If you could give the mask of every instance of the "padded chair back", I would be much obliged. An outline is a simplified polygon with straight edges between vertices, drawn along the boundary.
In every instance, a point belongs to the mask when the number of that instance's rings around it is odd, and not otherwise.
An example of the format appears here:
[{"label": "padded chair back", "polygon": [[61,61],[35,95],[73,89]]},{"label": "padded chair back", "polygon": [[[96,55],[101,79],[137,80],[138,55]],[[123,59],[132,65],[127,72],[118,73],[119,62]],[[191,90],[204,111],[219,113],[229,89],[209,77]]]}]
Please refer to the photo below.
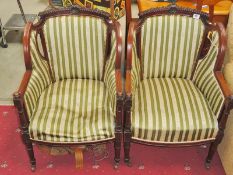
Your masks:
[{"label": "padded chair back", "polygon": [[99,18],[88,16],[70,16],[61,16],[49,18],[46,21],[43,28],[48,55],[49,60],[50,64],[55,80],[67,79],[78,78],[85,78],[89,79],[102,80],[104,62],[105,60],[106,37],[107,27],[103,20]]},{"label": "padded chair back", "polygon": [[143,78],[163,78],[167,77],[182,78],[190,79],[193,68],[194,62],[196,61],[200,46],[202,42],[204,31],[204,25],[200,19],[196,19],[192,17],[176,15],[165,15],[161,16],[154,16],[147,18],[144,22],[142,26],[141,33],[141,42],[142,58]]}]

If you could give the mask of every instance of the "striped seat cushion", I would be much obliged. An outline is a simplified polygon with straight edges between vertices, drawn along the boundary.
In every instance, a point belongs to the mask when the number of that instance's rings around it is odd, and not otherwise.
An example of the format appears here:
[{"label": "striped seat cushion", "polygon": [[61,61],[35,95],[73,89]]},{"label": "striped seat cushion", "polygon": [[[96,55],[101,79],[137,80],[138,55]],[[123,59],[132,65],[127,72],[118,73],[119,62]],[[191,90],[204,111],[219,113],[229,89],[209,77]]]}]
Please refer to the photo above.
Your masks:
[{"label": "striped seat cushion", "polygon": [[151,17],[145,20],[142,27],[141,37],[142,45],[141,43],[142,53],[142,64],[143,78],[159,78],[163,77],[178,78],[183,78],[190,79],[193,68],[194,62],[196,61],[198,52],[202,41],[204,30],[204,26],[201,20],[198,20],[191,17],[175,15],[164,15],[162,16],[157,16]]},{"label": "striped seat cushion", "polygon": [[154,79],[146,79],[141,82],[133,98],[131,123],[132,121],[132,136],[134,139],[143,140],[151,142],[171,143],[194,142],[199,142],[205,140],[215,139],[218,129],[218,124],[217,119],[211,110],[209,105],[203,95],[193,83],[192,81],[178,78],[158,78]]},{"label": "striped seat cushion", "polygon": [[72,79],[68,79],[66,80],[58,81],[48,86],[48,88],[43,91],[39,99],[36,107],[30,119],[30,123],[29,130],[31,139],[46,142],[63,142],[90,142],[114,138],[114,124],[115,114],[111,106],[110,98],[103,82],[94,80]]}]

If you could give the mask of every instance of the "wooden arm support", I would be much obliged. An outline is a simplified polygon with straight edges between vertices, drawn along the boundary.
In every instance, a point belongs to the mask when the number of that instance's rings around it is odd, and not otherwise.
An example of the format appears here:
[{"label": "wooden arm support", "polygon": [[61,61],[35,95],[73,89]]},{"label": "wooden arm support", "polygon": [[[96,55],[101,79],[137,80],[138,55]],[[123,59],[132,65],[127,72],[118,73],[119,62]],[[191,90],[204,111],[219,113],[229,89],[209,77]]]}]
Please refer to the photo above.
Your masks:
[{"label": "wooden arm support", "polygon": [[32,28],[32,23],[30,22],[28,23],[27,23],[24,30],[23,41],[24,60],[25,62],[26,71],[24,74],[23,78],[19,87],[17,91],[13,94],[13,98],[14,104],[18,111],[22,128],[27,128],[29,123],[29,119],[24,105],[24,95],[26,91],[27,87],[31,77],[32,71],[32,63],[30,53],[30,35]]},{"label": "wooden arm support", "polygon": [[219,34],[219,45],[218,56],[214,70],[216,71],[220,71],[222,70],[223,60],[224,62],[225,53],[227,45],[227,40],[226,31],[224,25],[222,23],[218,23],[216,24],[217,26],[217,30]]},{"label": "wooden arm support", "polygon": [[215,71],[215,76],[219,84],[225,98],[227,98],[231,96],[233,97],[232,95],[233,95],[231,91],[228,86],[227,82],[225,80],[222,72],[218,71],[216,73]]},{"label": "wooden arm support", "polygon": [[26,24],[24,31],[23,40],[23,44],[24,58],[26,70],[32,70],[32,64],[30,52],[30,36],[33,24],[30,22]]},{"label": "wooden arm support", "polygon": [[126,13],[126,28],[128,28],[131,20],[132,19],[131,4],[131,0],[127,0],[125,1]]},{"label": "wooden arm support", "polygon": [[19,93],[22,98],[23,98],[24,95],[27,88],[28,83],[29,83],[32,72],[33,71],[27,70],[24,74],[23,78],[17,92],[15,93]]},{"label": "wooden arm support", "polygon": [[126,61],[126,74],[125,87],[125,91],[127,96],[131,96],[132,92],[131,85],[131,77],[132,61],[132,53],[134,37],[134,31],[135,33],[137,23],[136,20],[134,20],[130,22],[128,34],[127,39],[127,51],[126,56],[127,54]]},{"label": "wooden arm support", "polygon": [[224,108],[222,112],[222,116],[218,119],[219,125],[219,129],[222,130],[222,134],[224,130],[225,129],[227,120],[229,116],[230,110],[232,110],[233,108],[233,96],[231,91],[228,86],[227,82],[226,82],[222,73],[223,72],[218,71],[216,73],[215,71],[215,76],[219,84],[225,98],[224,104]]},{"label": "wooden arm support", "polygon": [[122,81],[121,70],[121,66],[122,50],[122,34],[120,29],[120,25],[119,22],[115,21],[114,21],[114,27],[116,34],[116,52],[115,69],[116,84],[116,88],[117,94],[118,96],[122,96],[123,94]]}]

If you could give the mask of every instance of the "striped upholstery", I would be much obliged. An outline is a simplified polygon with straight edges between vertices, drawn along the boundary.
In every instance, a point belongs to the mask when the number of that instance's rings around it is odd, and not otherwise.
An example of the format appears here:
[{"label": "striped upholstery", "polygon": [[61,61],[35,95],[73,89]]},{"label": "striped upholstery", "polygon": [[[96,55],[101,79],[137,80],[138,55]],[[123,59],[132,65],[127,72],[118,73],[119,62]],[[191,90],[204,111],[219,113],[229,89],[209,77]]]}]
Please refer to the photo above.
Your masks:
[{"label": "striped upholstery", "polygon": [[217,32],[213,32],[212,38],[210,38],[211,42],[211,46],[209,51],[204,59],[200,61],[196,70],[194,78],[194,81],[196,85],[201,91],[204,95],[206,99],[207,99],[216,117],[218,117],[223,105],[224,100],[224,96],[218,83],[213,72],[217,57],[218,52],[219,40],[219,36]]},{"label": "striped upholstery", "polygon": [[140,76],[141,71],[140,73],[141,70],[140,61],[137,55],[136,44],[136,38],[134,34],[134,40],[132,50],[132,71],[131,69],[132,75],[132,82],[131,86],[132,92],[135,92],[140,82],[140,77],[141,75]]},{"label": "striped upholstery", "polygon": [[132,136],[134,139],[145,140],[151,142],[169,143],[195,142],[206,140],[215,139],[218,129],[218,124],[217,120],[205,98],[199,90],[193,83],[192,81],[178,78],[156,78],[152,79],[146,79],[141,82],[139,87],[135,94],[135,99],[132,105],[132,114],[131,118],[132,126]]},{"label": "striped upholstery", "polygon": [[46,142],[88,142],[114,138],[114,119],[115,114],[110,104],[110,98],[106,92],[105,86],[103,82],[95,80],[73,79],[66,79],[68,80],[57,81],[42,92],[36,108],[30,121],[29,131],[31,139],[36,140],[40,140]]},{"label": "striped upholstery", "polygon": [[142,34],[141,38],[142,44],[142,61],[143,77],[146,78],[167,77],[180,78],[184,78],[189,79],[191,75],[193,64],[197,56],[198,51],[201,43],[204,30],[204,26],[201,20],[197,20],[190,17],[175,15],[168,16],[167,14],[162,16],[157,16],[151,17],[146,19],[142,27]]},{"label": "striped upholstery", "polygon": [[111,51],[110,56],[106,62],[105,68],[104,81],[107,91],[110,97],[111,106],[114,112],[116,111],[116,83],[115,70],[116,52],[116,38],[115,33],[112,34],[111,43]]},{"label": "striped upholstery", "polygon": [[101,80],[103,72],[103,66],[105,55],[106,30],[106,26],[102,20],[94,17],[82,16],[63,16],[61,17],[57,17],[49,18],[46,22],[44,26],[44,31],[46,43],[48,49],[49,57],[55,80],[60,80],[66,78],[88,78],[97,80]]},{"label": "striped upholstery", "polygon": [[[142,27],[141,37],[142,57],[141,64],[137,57],[135,43],[133,47],[131,76],[132,74],[132,99],[131,120],[132,138],[136,140],[159,143],[190,143],[210,140],[214,140],[218,132],[218,118],[224,102],[224,96],[214,74],[214,68],[217,58],[219,46],[219,37],[217,32],[213,32],[209,39],[211,43],[210,49],[205,57],[199,61],[195,71],[193,70],[194,62],[196,61],[199,48],[203,38],[204,26],[201,21],[185,16],[170,16],[164,15],[151,17],[146,19]],[[140,70],[143,74],[141,82],[140,80]],[[195,76],[191,79],[192,70]]]},{"label": "striped upholstery", "polygon": [[[46,21],[43,29],[49,56],[49,64],[41,57],[36,48],[35,35],[34,30],[31,34],[30,40],[32,63],[32,75],[25,93],[24,99],[26,108],[30,119],[29,131],[31,139],[39,141],[57,143],[64,143],[91,142],[111,139],[115,137],[114,132],[114,126],[116,111],[116,81],[115,74],[116,44],[116,35],[112,33],[111,53],[104,68],[105,57],[106,27],[102,20],[92,17],[63,16],[59,17],[50,18]],[[49,68],[51,68],[52,76],[50,73]]]},{"label": "striped upholstery", "polygon": [[36,47],[35,36],[35,32],[33,32],[31,33],[30,44],[30,48],[32,63],[32,67],[33,69],[31,77],[29,82],[24,96],[24,100],[28,116],[31,117],[31,116],[36,105],[36,103],[39,97],[42,92],[51,82],[51,78],[49,72],[49,67],[46,61],[41,58],[37,51]]}]

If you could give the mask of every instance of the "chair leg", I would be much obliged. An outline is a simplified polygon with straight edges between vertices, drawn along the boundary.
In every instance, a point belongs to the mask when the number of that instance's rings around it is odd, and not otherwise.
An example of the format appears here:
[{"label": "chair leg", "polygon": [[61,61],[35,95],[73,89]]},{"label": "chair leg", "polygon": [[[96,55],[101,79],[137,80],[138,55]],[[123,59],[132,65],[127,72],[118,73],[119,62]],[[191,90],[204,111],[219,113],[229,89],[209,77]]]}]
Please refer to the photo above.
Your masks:
[{"label": "chair leg", "polygon": [[29,137],[28,128],[23,128],[22,134],[22,138],[25,145],[26,146],[26,150],[30,160],[31,170],[33,173],[36,169],[36,160],[34,156],[33,146],[31,141]]},{"label": "chair leg", "polygon": [[207,157],[205,161],[205,167],[208,169],[210,169],[211,165],[211,162],[215,153],[217,150],[218,145],[220,144],[222,140],[224,135],[224,131],[221,129],[220,129],[215,141],[212,143],[211,143]]},{"label": "chair leg", "polygon": [[130,145],[131,147],[130,143],[131,137],[131,132],[124,132],[124,161],[128,167],[131,167],[132,166],[130,156]]},{"label": "chair leg", "polygon": [[215,142],[211,144],[209,150],[207,157],[205,161],[205,165],[206,169],[210,169],[211,165],[211,162],[214,155],[217,149],[218,143]]},{"label": "chair leg", "polygon": [[115,138],[114,147],[115,151],[114,164],[114,169],[118,169],[120,160],[121,145],[121,141],[122,133],[120,132],[115,132]]},{"label": "chair leg", "polygon": [[34,155],[33,146],[29,136],[29,132],[28,127],[29,123],[28,118],[26,115],[25,109],[22,102],[22,98],[20,94],[21,93],[14,93],[13,98],[14,104],[18,111],[20,121],[21,129],[21,136],[24,143],[26,147],[27,152],[29,157],[31,166],[31,170],[34,172],[36,168],[36,161]]}]

